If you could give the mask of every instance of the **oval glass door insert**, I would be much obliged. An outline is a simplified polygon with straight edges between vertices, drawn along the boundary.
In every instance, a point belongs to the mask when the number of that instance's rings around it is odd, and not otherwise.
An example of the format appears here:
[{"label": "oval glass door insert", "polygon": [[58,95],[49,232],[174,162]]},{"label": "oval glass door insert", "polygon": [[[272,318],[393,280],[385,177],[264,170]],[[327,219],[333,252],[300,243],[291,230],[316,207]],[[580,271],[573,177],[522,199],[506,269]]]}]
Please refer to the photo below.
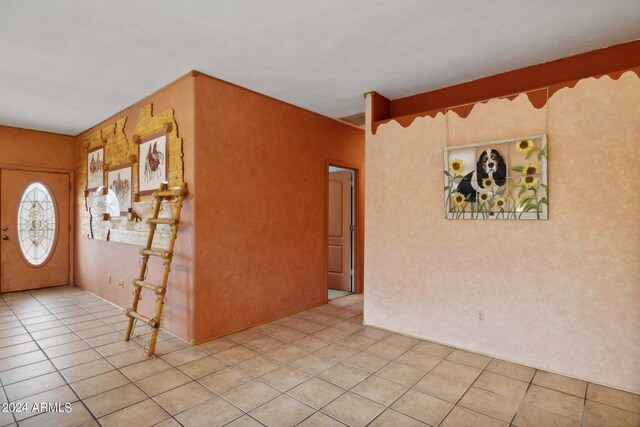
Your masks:
[{"label": "oval glass door insert", "polygon": [[41,183],[33,183],[27,187],[22,196],[18,211],[18,217],[17,232],[22,253],[27,262],[35,267],[44,264],[48,259],[52,251],[56,233],[56,208],[51,194],[47,188]]}]

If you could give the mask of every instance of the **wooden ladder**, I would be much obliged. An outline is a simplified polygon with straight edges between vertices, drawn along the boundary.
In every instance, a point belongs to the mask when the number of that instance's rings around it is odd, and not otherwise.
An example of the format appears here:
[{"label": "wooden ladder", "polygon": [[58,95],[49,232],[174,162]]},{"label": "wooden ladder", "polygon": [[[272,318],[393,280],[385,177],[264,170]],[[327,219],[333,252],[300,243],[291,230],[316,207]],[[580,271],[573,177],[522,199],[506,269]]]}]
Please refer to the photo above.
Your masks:
[{"label": "wooden ladder", "polygon": [[[125,315],[129,317],[129,321],[124,341],[129,341],[136,321],[140,320],[153,329],[146,353],[149,357],[154,354],[165,298],[167,284],[180,217],[184,197],[186,193],[186,188],[184,184],[178,187],[168,188],[167,183],[162,183],[158,191],[154,192],[153,213],[151,218],[146,221],[150,226],[146,244],[139,252],[142,256],[139,276],[132,281],[135,288],[133,293],[134,297],[132,307],[125,310]],[[138,313],[138,305],[143,287],[156,293],[156,305],[154,317],[150,318]],[[151,256],[163,258],[163,271],[161,283],[157,285],[145,281],[148,268],[148,261]],[[153,249],[152,246],[157,225],[170,225],[170,231],[167,249]],[[171,211],[173,216],[165,218],[159,218],[161,203],[166,200],[175,203],[175,207]]]}]

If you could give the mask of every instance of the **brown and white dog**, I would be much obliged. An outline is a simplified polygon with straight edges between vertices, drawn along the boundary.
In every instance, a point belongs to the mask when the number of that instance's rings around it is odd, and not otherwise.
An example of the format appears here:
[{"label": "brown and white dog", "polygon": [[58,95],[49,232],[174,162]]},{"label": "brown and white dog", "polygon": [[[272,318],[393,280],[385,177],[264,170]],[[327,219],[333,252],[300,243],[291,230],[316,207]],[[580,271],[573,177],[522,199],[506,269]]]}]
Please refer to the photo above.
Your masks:
[{"label": "brown and white dog", "polygon": [[503,158],[497,150],[493,149],[489,149],[482,152],[476,165],[476,169],[472,172],[464,176],[458,186],[457,191],[463,194],[469,202],[476,202],[477,192],[481,191],[485,189],[483,179],[491,177],[497,186],[503,186],[506,182],[507,168]]}]

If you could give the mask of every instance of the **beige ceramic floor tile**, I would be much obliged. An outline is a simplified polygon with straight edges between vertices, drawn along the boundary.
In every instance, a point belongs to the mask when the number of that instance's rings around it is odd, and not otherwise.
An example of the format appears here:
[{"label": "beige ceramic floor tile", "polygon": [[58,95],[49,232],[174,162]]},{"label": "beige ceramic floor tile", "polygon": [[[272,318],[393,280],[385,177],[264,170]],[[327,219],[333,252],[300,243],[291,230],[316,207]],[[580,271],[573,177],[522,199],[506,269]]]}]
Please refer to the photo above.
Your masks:
[{"label": "beige ceramic floor tile", "polygon": [[[226,427],[263,427],[263,425],[248,415],[241,416],[243,417],[238,418],[225,426]],[[159,426],[154,426],[157,427],[161,427]]]},{"label": "beige ceramic floor tile", "polygon": [[20,424],[21,427],[36,427],[53,426],[60,427],[89,426],[93,419],[93,418],[89,411],[80,402],[71,403],[70,412],[65,412],[43,413],[21,421]]},{"label": "beige ceramic floor tile", "polygon": [[43,350],[50,359],[89,349],[91,347],[84,341],[81,340],[57,346],[45,348]]},{"label": "beige ceramic floor tile", "polygon": [[455,403],[462,397],[469,387],[467,384],[460,383],[448,378],[428,373],[425,377],[420,380],[413,388],[418,391],[443,399],[450,402]]},{"label": "beige ceramic floor tile", "polygon": [[347,359],[342,363],[344,363],[369,372],[374,372],[380,369],[389,363],[389,360],[366,352],[360,352]]},{"label": "beige ceramic floor tile", "polygon": [[131,380],[136,381],[150,376],[171,368],[169,364],[160,358],[152,358],[141,362],[121,368],[121,372]]},{"label": "beige ceramic floor tile", "polygon": [[390,405],[400,397],[404,393],[408,390],[408,388],[397,383],[373,375],[368,378],[357,385],[351,391],[386,406]]},{"label": "beige ceramic floor tile", "polygon": [[285,342],[293,342],[301,339],[308,336],[305,333],[291,328],[283,327],[271,335],[272,337]]},{"label": "beige ceramic floor tile", "polygon": [[122,386],[84,400],[84,402],[94,415],[98,418],[116,411],[146,399],[147,397],[139,388],[132,384]]},{"label": "beige ceramic floor tile", "polygon": [[261,332],[256,328],[252,328],[230,334],[225,336],[224,338],[241,344],[255,339],[259,338],[265,334]]},{"label": "beige ceramic floor tile", "polygon": [[166,392],[154,397],[153,399],[168,412],[173,415],[183,412],[215,396],[209,389],[194,381]]},{"label": "beige ceramic floor tile", "polygon": [[414,350],[409,350],[396,359],[395,362],[401,363],[415,368],[426,372],[432,369],[442,361],[442,359],[437,357],[418,352]]},{"label": "beige ceramic floor tile", "polygon": [[437,357],[444,358],[448,356],[451,352],[455,350],[454,348],[440,344],[435,343],[427,341],[423,341],[414,346],[413,350],[423,353],[432,355]]},{"label": "beige ceramic floor tile", "polygon": [[353,427],[365,426],[377,417],[385,408],[384,406],[351,392],[347,392],[326,406],[322,411],[323,412]]},{"label": "beige ceramic floor tile", "polygon": [[232,405],[220,398],[216,396],[189,409],[177,415],[176,418],[180,423],[187,427],[203,426],[212,427],[222,426],[243,415],[243,413]]},{"label": "beige ceramic floor tile", "polygon": [[335,341],[339,344],[354,348],[360,350],[362,350],[378,342],[377,340],[360,335],[356,334],[352,334]]},{"label": "beige ceramic floor tile", "polygon": [[357,332],[357,334],[361,335],[378,340],[380,340],[390,335],[391,335],[391,333],[387,331],[373,327],[369,327],[367,326]]},{"label": "beige ceramic floor tile", "polygon": [[215,357],[221,360],[226,363],[231,364],[237,364],[256,356],[260,354],[259,353],[247,347],[240,345],[222,351],[217,353],[216,353]]},{"label": "beige ceramic floor tile", "polygon": [[431,373],[449,378],[467,385],[471,385],[483,370],[473,367],[446,360],[444,360],[429,372]]},{"label": "beige ceramic floor tile", "polygon": [[111,371],[115,369],[106,359],[98,359],[97,360],[84,364],[75,366],[61,371],[60,372],[70,384],[75,382]]},{"label": "beige ceramic floor tile", "polygon": [[239,345],[236,342],[225,338],[217,338],[219,339],[212,340],[201,344],[196,347],[208,353],[213,354],[226,350],[230,348]]},{"label": "beige ceramic floor tile", "polygon": [[535,375],[532,381],[534,384],[579,397],[584,398],[586,393],[587,383],[583,381],[552,373],[538,370]]},{"label": "beige ceramic floor tile", "polygon": [[392,408],[407,415],[434,426],[439,424],[454,406],[453,404],[429,395],[412,390],[410,390],[391,406]]},{"label": "beige ceramic floor tile", "polygon": [[398,363],[394,361],[381,369],[376,374],[376,375],[409,387],[413,386],[418,381],[425,375],[426,371],[421,370],[405,365]]},{"label": "beige ceramic floor tile", "polygon": [[283,363],[290,363],[296,360],[309,354],[307,351],[300,348],[292,344],[287,344],[276,348],[266,353],[266,355]]},{"label": "beige ceramic floor tile", "polygon": [[502,396],[479,388],[471,387],[459,402],[459,405],[477,412],[481,413],[508,423],[510,423],[519,406],[519,401]]},{"label": "beige ceramic floor tile", "polygon": [[262,381],[283,392],[285,392],[311,378],[311,375],[303,371],[287,366],[283,366],[260,377]]},{"label": "beige ceramic floor tile", "polygon": [[228,367],[201,378],[199,382],[206,387],[215,393],[220,394],[252,380],[253,378],[239,370],[232,367]]},{"label": "beige ceramic floor tile", "polygon": [[319,338],[309,335],[295,341],[293,341],[290,343],[300,348],[309,352],[313,352],[323,347],[328,346],[329,342]]},{"label": "beige ceramic floor tile", "polygon": [[281,395],[251,412],[251,416],[255,418],[268,427],[283,427],[294,426],[306,418],[313,414],[314,410],[310,407],[286,395]]},{"label": "beige ceramic floor tile", "polygon": [[8,370],[23,366],[42,361],[47,359],[46,355],[42,351],[39,350],[28,353],[5,358],[0,360],[0,371]]},{"label": "beige ceramic floor tile", "polygon": [[25,397],[37,394],[65,385],[66,383],[61,375],[56,372],[52,372],[46,374],[6,386],[5,391],[9,400],[15,402]]},{"label": "beige ceramic floor tile", "polygon": [[380,341],[365,349],[366,352],[391,360],[397,358],[403,353],[407,351],[407,349],[402,347],[390,345],[381,341]]},{"label": "beige ceramic floor tile", "polygon": [[344,427],[346,425],[326,415],[321,412],[317,412],[306,419],[296,427]]},{"label": "beige ceramic floor tile", "polygon": [[536,370],[533,368],[497,359],[493,359],[489,364],[486,369],[486,370],[513,378],[523,381],[528,382],[532,379]]},{"label": "beige ceramic floor tile", "polygon": [[50,361],[60,370],[79,365],[84,364],[91,361],[102,359],[102,357],[99,353],[92,349],[89,349],[74,353],[73,353],[53,359]]},{"label": "beige ceramic floor tile", "polygon": [[34,341],[30,341],[1,348],[0,349],[0,359],[4,358],[18,355],[35,351],[40,350]]},{"label": "beige ceramic floor tile", "polygon": [[373,422],[369,424],[369,427],[386,427],[391,426],[414,427],[429,427],[427,424],[422,422],[396,411],[392,409],[388,409],[377,417]]},{"label": "beige ceramic floor tile", "polygon": [[175,368],[171,368],[162,372],[144,378],[140,380],[136,381],[136,385],[147,394],[152,397],[170,390],[190,382],[192,379]]},{"label": "beige ceramic floor tile", "polygon": [[587,393],[587,399],[637,413],[640,413],[640,395],[626,392],[590,383],[589,382]]},{"label": "beige ceramic floor tile", "polygon": [[405,349],[409,349],[421,342],[420,340],[415,338],[399,334],[392,333],[388,336],[384,338],[381,342],[396,347],[400,347]]},{"label": "beige ceramic floor tile", "polygon": [[[462,426],[467,427],[508,427],[509,424],[465,408],[457,405],[448,415],[440,425],[442,427],[458,427]],[[547,425],[544,427],[552,427]]]},{"label": "beige ceramic floor tile", "polygon": [[55,367],[47,360],[35,363],[28,365],[1,372],[0,373],[0,378],[5,386],[10,384],[28,379],[47,373],[55,371]]},{"label": "beige ceramic floor tile", "polygon": [[282,346],[286,344],[286,342],[269,336],[263,336],[254,340],[244,343],[245,346],[259,352],[264,353]]},{"label": "beige ceramic floor tile", "polygon": [[309,373],[313,375],[317,375],[337,363],[336,361],[323,357],[313,354],[308,355],[296,360],[290,364],[291,366],[299,369]]},{"label": "beige ceramic floor tile", "polygon": [[290,390],[287,394],[301,401],[314,408],[319,409],[323,407],[346,391],[344,389],[321,379],[314,377]]},{"label": "beige ceramic floor tile", "polygon": [[608,426],[625,427],[636,427],[640,426],[640,414],[591,401],[586,402],[584,421],[584,427]]},{"label": "beige ceramic floor tile", "polygon": [[463,350],[457,349],[451,353],[447,356],[447,360],[450,360],[472,366],[478,368],[483,369],[490,363],[491,359],[490,357],[467,351]]},{"label": "beige ceramic floor tile", "polygon": [[581,420],[584,403],[584,399],[578,397],[535,385],[531,385],[525,397],[524,401],[535,406],[572,417]]},{"label": "beige ceramic floor tile", "polygon": [[365,379],[371,374],[367,372],[341,363],[331,367],[317,376],[343,388],[349,389]]},{"label": "beige ceramic floor tile", "polygon": [[481,388],[501,395],[507,397],[519,400],[523,398],[529,385],[527,382],[522,381],[487,371],[484,371],[473,385],[476,387]]},{"label": "beige ceramic floor tile", "polygon": [[170,415],[155,402],[150,399],[148,399],[110,414],[99,419],[100,424],[104,427],[110,427],[131,426],[135,425],[140,426],[151,426],[170,418]]},{"label": "beige ceramic floor tile", "polygon": [[207,356],[207,353],[194,347],[186,347],[186,348],[169,353],[161,356],[163,360],[173,366],[179,366],[199,359]]},{"label": "beige ceramic floor tile", "polygon": [[273,399],[281,394],[279,391],[257,380],[253,380],[234,389],[221,396],[245,412],[249,412],[254,409]]},{"label": "beige ceramic floor tile", "polygon": [[[178,369],[192,378],[197,379],[228,367],[227,364],[211,356],[207,356],[179,366]],[[250,361],[257,358],[249,359]]]},{"label": "beige ceramic floor tile", "polygon": [[512,425],[515,427],[535,427],[539,426],[552,427],[580,427],[580,420],[550,411],[525,403],[524,403],[519,407]]},{"label": "beige ceramic floor tile", "polygon": [[332,343],[315,351],[313,354],[333,360],[339,362],[352,356],[358,352],[358,350],[348,347],[334,343]]},{"label": "beige ceramic floor tile", "polygon": [[71,386],[81,399],[85,399],[122,386],[131,383],[128,379],[117,370],[113,370],[108,372],[82,380],[77,382],[71,383]]}]

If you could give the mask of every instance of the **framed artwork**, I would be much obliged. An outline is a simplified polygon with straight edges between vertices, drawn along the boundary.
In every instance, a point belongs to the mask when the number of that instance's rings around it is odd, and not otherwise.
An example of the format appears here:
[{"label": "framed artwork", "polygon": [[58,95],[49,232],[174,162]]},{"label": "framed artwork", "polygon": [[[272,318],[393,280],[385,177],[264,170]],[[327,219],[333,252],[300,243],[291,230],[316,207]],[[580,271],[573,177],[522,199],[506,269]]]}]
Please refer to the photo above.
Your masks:
[{"label": "framed artwork", "polygon": [[513,220],[526,219],[543,220],[548,218],[547,143],[547,134],[543,134],[469,145],[444,148],[444,190],[445,218],[450,219],[498,219]]},{"label": "framed artwork", "polygon": [[159,188],[161,182],[168,182],[168,140],[167,133],[146,138],[139,143],[138,160],[138,190],[139,194],[149,194],[155,191]]},{"label": "framed artwork", "polygon": [[104,185],[104,146],[97,146],[90,150],[89,151],[87,157],[87,190],[94,190]]},{"label": "framed artwork", "polygon": [[111,216],[117,216],[116,213],[122,216],[126,215],[132,206],[132,169],[131,165],[124,165],[108,170],[108,191],[106,204],[107,212],[111,214]]}]

